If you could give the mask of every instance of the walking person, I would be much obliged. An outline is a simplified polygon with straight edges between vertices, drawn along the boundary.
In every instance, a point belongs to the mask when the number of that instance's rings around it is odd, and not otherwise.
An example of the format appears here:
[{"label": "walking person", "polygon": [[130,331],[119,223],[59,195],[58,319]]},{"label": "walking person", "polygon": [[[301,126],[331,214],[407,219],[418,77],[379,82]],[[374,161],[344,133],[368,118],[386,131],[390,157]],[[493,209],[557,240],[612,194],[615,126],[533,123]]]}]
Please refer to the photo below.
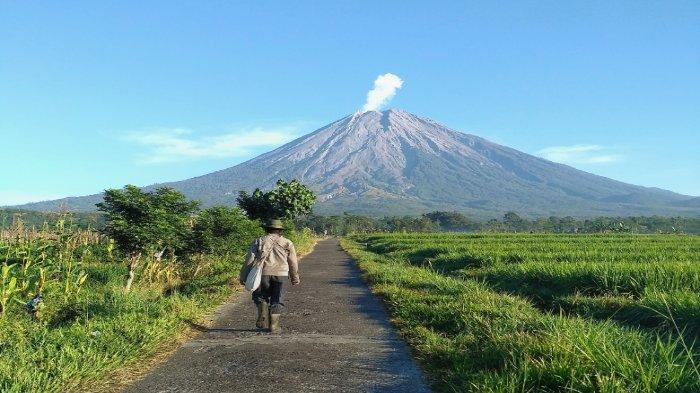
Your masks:
[{"label": "walking person", "polygon": [[284,306],[284,296],[290,280],[292,285],[298,285],[300,281],[297,257],[294,244],[288,239],[283,236],[283,226],[281,220],[273,219],[264,224],[266,235],[260,237],[253,242],[246,256],[245,262],[239,275],[239,283],[244,284],[251,269],[255,263],[262,263],[262,275],[260,285],[252,294],[252,298],[257,307],[257,315],[256,328],[267,329],[273,333],[281,333],[280,320],[281,311]]}]

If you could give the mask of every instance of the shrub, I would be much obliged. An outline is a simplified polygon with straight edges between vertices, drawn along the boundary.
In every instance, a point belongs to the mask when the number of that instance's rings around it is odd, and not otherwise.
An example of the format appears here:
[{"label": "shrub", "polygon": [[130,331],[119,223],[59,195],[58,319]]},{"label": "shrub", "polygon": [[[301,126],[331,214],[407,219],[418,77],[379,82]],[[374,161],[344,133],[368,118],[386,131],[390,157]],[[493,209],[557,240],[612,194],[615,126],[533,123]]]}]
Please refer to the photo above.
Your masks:
[{"label": "shrub", "polygon": [[240,253],[246,251],[251,239],[262,234],[262,230],[258,222],[249,219],[237,208],[231,208],[224,206],[214,206],[200,212],[194,222],[190,239],[190,250],[196,253],[222,255]]}]

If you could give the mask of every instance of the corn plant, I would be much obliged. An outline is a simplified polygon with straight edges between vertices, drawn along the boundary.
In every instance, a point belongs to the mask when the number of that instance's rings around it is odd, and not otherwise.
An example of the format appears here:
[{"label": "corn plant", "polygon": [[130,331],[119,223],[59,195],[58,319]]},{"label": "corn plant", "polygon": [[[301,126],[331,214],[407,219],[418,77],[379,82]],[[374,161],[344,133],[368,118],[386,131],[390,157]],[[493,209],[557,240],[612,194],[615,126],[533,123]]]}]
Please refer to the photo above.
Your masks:
[{"label": "corn plant", "polygon": [[20,290],[17,286],[17,278],[11,274],[15,267],[15,265],[9,265],[3,264],[1,269],[0,294],[0,315],[4,315],[7,309],[8,304]]},{"label": "corn plant", "polygon": [[163,259],[156,254],[145,263],[141,276],[141,281],[150,284],[164,285],[167,288],[173,288],[180,280],[181,274],[179,270],[179,265],[176,258]]}]

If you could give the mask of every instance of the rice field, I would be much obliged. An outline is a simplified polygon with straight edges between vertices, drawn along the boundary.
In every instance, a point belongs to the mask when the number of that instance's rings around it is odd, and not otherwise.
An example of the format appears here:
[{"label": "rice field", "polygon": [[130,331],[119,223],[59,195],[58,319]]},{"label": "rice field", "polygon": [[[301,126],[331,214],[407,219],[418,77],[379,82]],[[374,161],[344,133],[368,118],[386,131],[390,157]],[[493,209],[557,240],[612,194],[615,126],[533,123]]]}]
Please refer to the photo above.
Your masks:
[{"label": "rice field", "polygon": [[674,235],[480,234],[428,233],[424,234],[379,234],[357,235],[344,240],[344,246],[356,259],[370,281],[375,292],[384,298],[396,325],[415,351],[438,391],[513,392],[565,391],[582,392],[700,392],[700,293],[700,237]]}]

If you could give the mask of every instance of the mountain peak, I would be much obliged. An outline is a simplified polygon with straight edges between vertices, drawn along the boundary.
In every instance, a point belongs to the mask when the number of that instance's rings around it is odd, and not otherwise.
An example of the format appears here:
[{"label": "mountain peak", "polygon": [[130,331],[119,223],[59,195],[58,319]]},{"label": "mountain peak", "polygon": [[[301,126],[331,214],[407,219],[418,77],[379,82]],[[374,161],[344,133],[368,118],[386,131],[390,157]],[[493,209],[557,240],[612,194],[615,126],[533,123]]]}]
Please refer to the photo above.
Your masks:
[{"label": "mountain peak", "polygon": [[349,119],[346,125],[349,131],[366,133],[372,130],[379,132],[385,132],[393,131],[393,133],[403,133],[407,131],[414,132],[418,132],[432,122],[432,121],[420,117],[398,108],[391,108],[383,111],[375,111],[357,112],[345,118]]},{"label": "mountain peak", "polygon": [[374,110],[364,111],[366,112],[359,111],[355,112],[352,116],[362,116],[366,115],[371,116],[384,115],[388,115],[392,114],[397,115],[406,115],[418,117],[409,112],[399,108],[390,108],[382,111]]},{"label": "mountain peak", "polygon": [[406,114],[414,116],[416,116],[400,108],[390,108],[388,109],[383,111],[380,113],[387,114]]}]

